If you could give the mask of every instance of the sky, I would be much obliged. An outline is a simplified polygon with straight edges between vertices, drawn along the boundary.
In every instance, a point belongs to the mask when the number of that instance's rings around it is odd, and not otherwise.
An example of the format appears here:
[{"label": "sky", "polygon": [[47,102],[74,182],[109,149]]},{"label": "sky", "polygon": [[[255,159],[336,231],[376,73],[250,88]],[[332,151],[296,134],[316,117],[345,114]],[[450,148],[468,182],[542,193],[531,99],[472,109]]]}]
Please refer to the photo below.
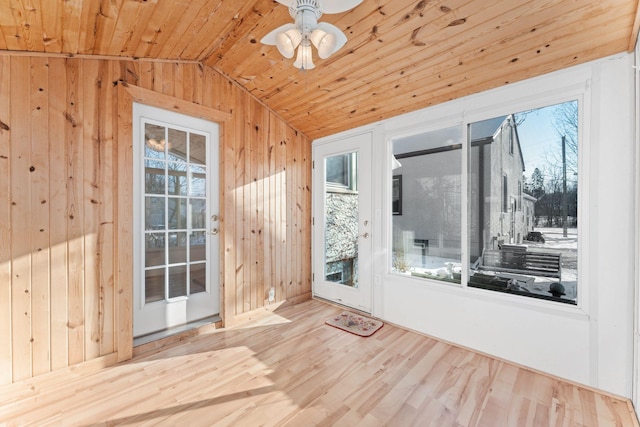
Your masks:
[{"label": "sky", "polygon": [[536,167],[544,172],[545,167],[549,154],[555,152],[559,158],[561,155],[561,139],[553,125],[554,119],[554,111],[557,107],[557,105],[550,106],[531,111],[526,117],[523,123],[518,126],[518,132],[523,156],[525,163],[525,174],[528,180]]}]

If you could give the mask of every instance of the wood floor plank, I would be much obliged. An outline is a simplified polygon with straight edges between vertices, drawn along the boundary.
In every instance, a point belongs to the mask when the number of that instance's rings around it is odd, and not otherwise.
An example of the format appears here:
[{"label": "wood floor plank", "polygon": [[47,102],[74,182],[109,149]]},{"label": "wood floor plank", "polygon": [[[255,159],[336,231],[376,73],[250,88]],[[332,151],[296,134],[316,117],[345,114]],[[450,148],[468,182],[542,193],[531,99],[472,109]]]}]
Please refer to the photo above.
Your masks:
[{"label": "wood floor plank", "polygon": [[399,328],[388,324],[370,338],[362,338],[325,325],[323,321],[342,310],[318,300],[285,306],[228,329],[207,329],[168,346],[137,355],[133,360],[90,374],[70,376],[59,381],[49,381],[16,395],[0,394],[0,425],[82,425],[299,426],[454,426],[458,427],[501,426],[638,426],[626,401]]}]

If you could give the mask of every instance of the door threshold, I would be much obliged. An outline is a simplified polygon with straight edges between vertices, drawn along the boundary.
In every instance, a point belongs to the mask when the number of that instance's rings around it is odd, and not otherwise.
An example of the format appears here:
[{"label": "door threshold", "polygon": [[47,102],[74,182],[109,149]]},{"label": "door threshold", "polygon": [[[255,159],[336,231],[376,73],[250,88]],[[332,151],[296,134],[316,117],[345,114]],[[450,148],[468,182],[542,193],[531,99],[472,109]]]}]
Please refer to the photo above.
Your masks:
[{"label": "door threshold", "polygon": [[372,316],[371,310],[367,311],[362,308],[355,307],[345,304],[340,301],[333,300],[315,295],[313,295],[313,299],[315,299],[329,304],[349,310],[354,311],[367,316]]},{"label": "door threshold", "polygon": [[133,344],[134,348],[152,342],[161,340],[175,335],[184,333],[205,326],[222,321],[219,315],[215,315],[182,325],[156,332],[134,338]]}]

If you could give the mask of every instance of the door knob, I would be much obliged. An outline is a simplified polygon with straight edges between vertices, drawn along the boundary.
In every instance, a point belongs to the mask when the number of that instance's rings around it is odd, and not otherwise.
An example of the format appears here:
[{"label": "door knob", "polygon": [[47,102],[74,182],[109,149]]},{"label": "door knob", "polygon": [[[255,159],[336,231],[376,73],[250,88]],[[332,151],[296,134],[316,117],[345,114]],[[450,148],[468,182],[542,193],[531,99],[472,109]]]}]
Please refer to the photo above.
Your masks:
[{"label": "door knob", "polygon": [[213,228],[210,233],[213,235],[217,235],[219,232],[220,231],[216,228]]}]

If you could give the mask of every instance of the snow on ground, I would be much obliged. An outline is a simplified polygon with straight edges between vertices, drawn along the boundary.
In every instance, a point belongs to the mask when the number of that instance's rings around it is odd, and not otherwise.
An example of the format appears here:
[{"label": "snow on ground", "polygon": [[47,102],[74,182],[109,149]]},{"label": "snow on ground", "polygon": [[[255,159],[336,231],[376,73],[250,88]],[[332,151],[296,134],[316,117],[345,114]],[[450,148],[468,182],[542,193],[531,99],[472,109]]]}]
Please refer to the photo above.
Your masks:
[{"label": "snow on ground", "polygon": [[[523,241],[530,251],[562,253],[562,263],[560,283],[565,287],[565,299],[575,300],[577,296],[577,244],[578,236],[576,227],[567,230],[567,237],[563,237],[563,228],[536,228],[535,231],[541,232],[545,239],[545,243]],[[442,278],[451,277],[451,273],[461,273],[461,267],[460,260],[430,256],[423,256],[417,253],[405,254],[407,264],[412,267],[404,274],[409,274],[413,271]],[[521,275],[522,280],[521,285],[532,293],[549,296],[549,286],[559,279],[526,275]],[[518,278],[516,274],[504,274],[505,277]]]}]

